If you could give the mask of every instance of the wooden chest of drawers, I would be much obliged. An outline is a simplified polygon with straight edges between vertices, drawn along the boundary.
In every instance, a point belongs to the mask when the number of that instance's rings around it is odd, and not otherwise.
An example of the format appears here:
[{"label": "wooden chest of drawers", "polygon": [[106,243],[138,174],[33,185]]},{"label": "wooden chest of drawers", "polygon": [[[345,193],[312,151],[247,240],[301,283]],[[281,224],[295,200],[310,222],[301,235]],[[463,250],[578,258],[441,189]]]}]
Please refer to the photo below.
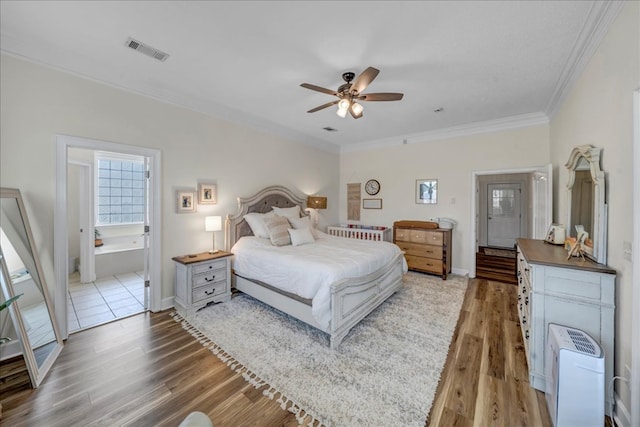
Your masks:
[{"label": "wooden chest of drawers", "polygon": [[222,302],[229,301],[231,296],[231,288],[230,259],[231,253],[220,251],[214,254],[204,253],[193,256],[186,256],[173,258],[176,263],[175,299],[174,304],[178,313],[185,317],[194,313],[199,309],[205,306],[210,302]]},{"label": "wooden chest of drawers", "polygon": [[446,280],[447,274],[451,272],[451,259],[452,229],[447,229],[433,228],[433,223],[421,221],[398,221],[394,223],[394,243],[399,246],[404,253],[409,269],[422,272],[441,275],[444,280]]}]

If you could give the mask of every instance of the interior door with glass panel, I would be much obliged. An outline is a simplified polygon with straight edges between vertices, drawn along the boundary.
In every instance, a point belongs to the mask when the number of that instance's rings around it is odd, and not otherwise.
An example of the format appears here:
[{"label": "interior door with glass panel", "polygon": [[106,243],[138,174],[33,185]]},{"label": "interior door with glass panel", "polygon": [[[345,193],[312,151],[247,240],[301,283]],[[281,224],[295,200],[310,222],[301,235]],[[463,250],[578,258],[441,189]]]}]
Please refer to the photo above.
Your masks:
[{"label": "interior door with glass panel", "polygon": [[518,183],[506,183],[502,184],[488,184],[487,205],[487,240],[488,246],[495,247],[513,248],[516,243],[516,239],[520,236],[522,216],[521,213],[521,185]]}]

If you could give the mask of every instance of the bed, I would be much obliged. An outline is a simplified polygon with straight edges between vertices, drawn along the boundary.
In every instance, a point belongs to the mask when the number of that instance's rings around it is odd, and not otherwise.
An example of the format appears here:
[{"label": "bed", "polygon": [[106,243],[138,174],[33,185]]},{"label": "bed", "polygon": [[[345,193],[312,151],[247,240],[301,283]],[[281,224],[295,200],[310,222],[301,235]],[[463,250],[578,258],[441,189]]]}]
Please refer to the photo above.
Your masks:
[{"label": "bed", "polygon": [[[310,299],[308,295],[301,295],[283,283],[270,283],[250,268],[260,263],[269,265],[272,261],[246,257],[259,255],[244,255],[239,249],[250,247],[259,252],[264,250],[269,244],[254,236],[245,216],[250,213],[269,213],[273,207],[288,209],[298,206],[303,217],[306,199],[281,186],[270,186],[249,197],[238,197],[239,210],[236,214],[228,215],[225,222],[225,249],[234,253],[232,280],[235,288],[328,334],[331,349],[337,348],[352,328],[401,287],[406,265],[403,254],[396,246],[386,242],[366,242],[331,236],[318,232],[316,241],[305,248],[316,246],[325,251],[329,251],[330,239],[338,240],[338,246],[351,245],[366,245],[376,252],[384,253],[380,262],[358,258],[360,255],[342,258],[358,265],[359,274],[354,276],[343,266],[345,273],[337,276],[328,275],[329,282],[323,285],[325,290]],[[287,254],[287,262],[291,262],[293,252],[304,247],[291,248],[282,246],[282,250]],[[327,302],[328,312],[319,315],[317,304],[321,300]],[[273,267],[273,272],[285,274],[284,270]],[[350,249],[335,249],[341,254]],[[292,267],[291,271],[297,271],[300,278],[299,268]],[[340,258],[334,262],[340,265]]]}]

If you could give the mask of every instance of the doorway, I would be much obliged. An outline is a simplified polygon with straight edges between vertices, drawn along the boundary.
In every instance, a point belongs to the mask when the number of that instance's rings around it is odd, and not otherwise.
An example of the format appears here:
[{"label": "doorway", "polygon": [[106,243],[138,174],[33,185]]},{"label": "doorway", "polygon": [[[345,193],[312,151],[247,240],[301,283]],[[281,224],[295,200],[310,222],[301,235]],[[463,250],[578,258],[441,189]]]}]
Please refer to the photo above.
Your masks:
[{"label": "doorway", "polygon": [[[98,152],[121,156],[125,159],[140,158],[144,166],[139,172],[145,175],[142,193],[146,202],[144,212],[134,212],[143,216],[143,222],[137,217],[133,228],[140,227],[128,236],[137,238],[142,247],[142,267],[125,272],[119,272],[98,285],[100,273],[90,272],[85,280],[95,278],[88,283],[81,283],[79,273],[77,283],[84,287],[76,296],[81,296],[83,292],[102,297],[103,302],[108,306],[107,295],[130,293],[140,306],[157,312],[161,309],[160,242],[159,228],[154,225],[160,223],[160,154],[158,150],[61,135],[56,136],[56,201],[54,231],[55,260],[54,264],[58,286],[55,291],[56,316],[63,337],[67,339],[73,318],[75,308],[69,292],[77,285],[70,278],[70,273],[74,273],[74,266],[69,260],[71,236],[77,234],[79,242],[95,241],[94,224],[98,223],[98,229],[102,228],[99,222],[100,207],[93,214],[89,226],[73,222],[73,214],[70,210],[70,206],[79,206],[81,202],[73,202],[69,193],[71,182],[69,175],[71,167],[70,161],[91,164],[95,163],[94,154]],[[107,224],[113,228],[104,232],[112,238],[123,234],[121,225]],[[69,157],[77,150],[90,154],[88,160],[79,161]],[[96,180],[99,175],[99,167],[95,167],[91,176]],[[95,247],[88,247],[85,243],[83,251],[93,251]],[[85,306],[81,310],[87,308],[86,304],[96,304],[87,298]],[[89,208],[94,205],[94,197],[90,198]],[[96,254],[84,256],[85,262]],[[87,184],[91,191],[96,186]],[[133,257],[124,255],[127,261]],[[91,326],[79,324],[80,328]],[[75,215],[83,218],[82,212]],[[120,308],[127,304],[123,301]],[[122,313],[127,310],[115,310]],[[108,309],[113,313],[113,307]],[[124,234],[130,233],[130,229]]]},{"label": "doorway", "polygon": [[470,277],[478,277],[478,259],[484,257],[488,259],[490,264],[487,269],[503,269],[506,277],[515,274],[513,246],[517,237],[544,238],[552,217],[552,164],[541,167],[477,172],[472,172],[472,194],[471,213],[472,243],[469,255],[470,267]]},{"label": "doorway", "polygon": [[68,166],[67,182],[69,267],[67,309],[69,334],[75,332],[146,311],[148,307],[148,288],[144,287],[148,276],[148,263],[144,260],[148,254],[148,240],[145,236],[145,228],[148,224],[148,176],[147,172],[148,158],[119,152],[109,152],[73,147],[67,150]]}]

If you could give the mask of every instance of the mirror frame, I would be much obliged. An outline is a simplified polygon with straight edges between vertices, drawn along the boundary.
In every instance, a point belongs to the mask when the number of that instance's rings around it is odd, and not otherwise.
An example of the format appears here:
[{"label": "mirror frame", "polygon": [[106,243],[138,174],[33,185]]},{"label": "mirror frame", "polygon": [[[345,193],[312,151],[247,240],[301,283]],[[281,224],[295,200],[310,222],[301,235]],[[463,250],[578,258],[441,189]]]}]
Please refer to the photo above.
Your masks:
[{"label": "mirror frame", "polygon": [[574,235],[573,224],[571,220],[572,192],[575,181],[575,173],[578,167],[579,162],[583,157],[589,164],[589,168],[593,184],[593,198],[592,202],[593,212],[593,230],[591,230],[589,235],[593,241],[593,254],[585,253],[586,256],[599,263],[606,264],[607,260],[607,207],[605,199],[605,174],[600,167],[600,159],[602,148],[594,147],[590,145],[582,145],[574,148],[571,153],[569,159],[565,165],[569,173],[567,188],[568,192],[567,201],[567,231],[568,235]]},{"label": "mirror frame", "polygon": [[[60,353],[64,345],[57,325],[53,308],[32,233],[30,226],[26,209],[19,189],[1,187],[0,192],[0,199],[15,199],[23,222],[34,263],[51,323],[53,328],[55,340],[51,342],[56,344],[39,367],[27,333],[20,310],[20,298],[8,307],[10,316],[19,339],[25,361],[30,377],[33,389],[39,386]],[[2,251],[0,249],[1,278],[2,290],[5,300],[16,295]]]}]

